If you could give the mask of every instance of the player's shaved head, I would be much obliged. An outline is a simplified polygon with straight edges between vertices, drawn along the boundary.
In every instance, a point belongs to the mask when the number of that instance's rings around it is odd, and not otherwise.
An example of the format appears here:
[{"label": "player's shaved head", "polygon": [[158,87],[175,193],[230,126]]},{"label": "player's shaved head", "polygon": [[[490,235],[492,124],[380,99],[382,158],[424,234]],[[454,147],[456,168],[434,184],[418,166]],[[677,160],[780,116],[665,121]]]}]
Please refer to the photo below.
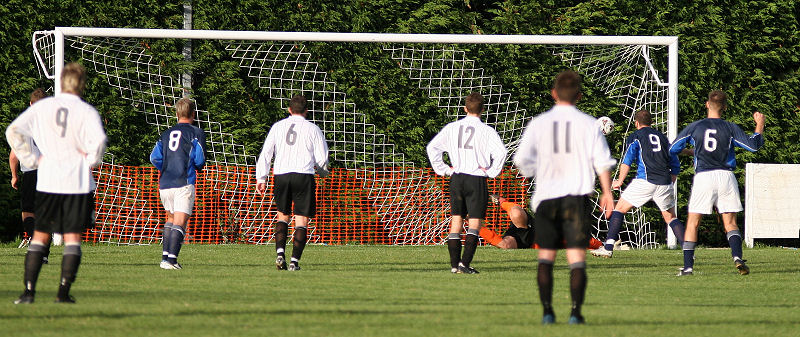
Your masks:
[{"label": "player's shaved head", "polygon": [[68,64],[62,69],[61,78],[61,88],[63,92],[70,93],[77,95],[81,95],[84,91],[87,78],[85,69],[82,65],[73,62]]},{"label": "player's shaved head", "polygon": [[291,100],[289,104],[289,110],[290,108],[292,114],[304,114],[307,110],[307,99],[302,95],[295,95]]},{"label": "player's shaved head", "polygon": [[553,87],[558,100],[575,104],[580,97],[581,93],[581,76],[574,71],[568,70],[560,73],[556,76]]},{"label": "player's shaved head", "polygon": [[465,107],[469,113],[479,115],[483,112],[484,108],[484,100],[482,94],[475,92],[473,92],[467,96],[465,100]]},{"label": "player's shaved head", "polygon": [[187,119],[195,119],[195,113],[196,109],[194,101],[188,98],[181,98],[176,104],[177,115],[180,120],[180,118]]},{"label": "player's shaved head", "polygon": [[35,103],[39,100],[46,97],[47,96],[45,92],[42,88],[36,88],[30,95],[30,104],[34,104]]},{"label": "player's shaved head", "polygon": [[720,90],[714,90],[709,93],[708,100],[709,108],[720,111],[720,112],[727,109],[727,95],[724,91]]},{"label": "player's shaved head", "polygon": [[645,110],[641,110],[636,112],[634,116],[634,120],[643,126],[648,126],[652,125],[652,116],[649,111]]}]

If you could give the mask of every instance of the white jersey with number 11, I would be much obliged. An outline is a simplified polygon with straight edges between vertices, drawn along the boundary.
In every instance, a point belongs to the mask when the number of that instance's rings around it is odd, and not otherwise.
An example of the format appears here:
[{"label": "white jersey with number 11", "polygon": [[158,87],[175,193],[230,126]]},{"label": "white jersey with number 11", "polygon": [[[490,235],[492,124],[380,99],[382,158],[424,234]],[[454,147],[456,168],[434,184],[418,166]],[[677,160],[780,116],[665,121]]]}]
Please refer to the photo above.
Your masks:
[{"label": "white jersey with number 11", "polygon": [[515,165],[525,177],[535,177],[535,188],[531,202],[531,206],[534,211],[541,201],[568,196],[577,196],[590,194],[594,191],[596,174],[611,169],[616,162],[611,156],[605,137],[595,123],[596,119],[582,112],[572,105],[556,105],[550,110],[533,119],[526,128],[520,142],[519,149],[514,158]]}]

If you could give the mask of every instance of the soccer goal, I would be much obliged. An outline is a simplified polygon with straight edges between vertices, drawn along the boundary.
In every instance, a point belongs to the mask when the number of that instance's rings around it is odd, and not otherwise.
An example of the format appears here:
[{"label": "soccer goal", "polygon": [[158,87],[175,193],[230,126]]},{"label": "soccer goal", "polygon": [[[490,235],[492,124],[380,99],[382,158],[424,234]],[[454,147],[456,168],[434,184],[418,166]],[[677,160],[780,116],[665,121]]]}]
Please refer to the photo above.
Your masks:
[{"label": "soccer goal", "polygon": [[[473,90],[483,94],[487,102],[485,120],[497,130],[510,152],[505,173],[490,183],[490,190],[520,203],[528,201],[531,182],[519,177],[509,164],[525,124],[532,116],[549,108],[549,98],[539,94],[547,104],[528,108],[520,96],[524,86],[505,84],[488,70],[498,52],[486,49],[490,46],[502,46],[504,55],[546,55],[561,67],[577,70],[614,108],[586,112],[598,116],[608,115],[618,124],[611,147],[619,158],[624,151],[622,139],[633,130],[633,112],[647,108],[654,116],[654,126],[673,139],[677,132],[677,37],[637,36],[565,36],[342,33],[183,30],[58,27],[53,30],[36,32],[33,36],[34,56],[43,75],[54,80],[54,92],[60,92],[59,75],[65,60],[81,60],[93,76],[99,76],[154,129],[153,136],[175,122],[172,104],[184,94],[180,73],[170,73],[169,61],[176,58],[162,57],[149,45],[161,40],[214,41],[221,59],[237,62],[242,80],[250,81],[284,109],[293,94],[303,93],[309,100],[309,118],[322,128],[330,145],[333,174],[318,182],[318,217],[310,224],[310,242],[325,243],[436,244],[444,242],[450,224],[446,180],[435,176],[425,163],[409,161],[404,149],[397,146],[383,126],[373,121],[368,111],[358,109],[366,103],[350,98],[342,85],[332,80],[321,53],[347,45],[359,45],[358,50],[398,69],[415,88],[409,88],[427,97],[449,121],[462,116],[463,98]],[[198,177],[198,197],[187,239],[191,242],[246,242],[260,244],[270,242],[276,213],[271,195],[261,196],[255,193],[254,165],[256,153],[247,153],[244,141],[260,142],[264,139],[242,140],[203,106],[198,107],[198,125],[206,131],[209,155],[207,169]],[[163,214],[157,194],[157,173],[153,168],[121,165],[111,153],[97,170],[97,226],[85,234],[91,240],[121,244],[148,244],[159,240]],[[622,235],[633,248],[657,247],[656,233],[666,227],[652,225],[638,209],[627,214]],[[509,221],[494,210],[487,220],[492,229],[503,230]],[[602,239],[608,226],[598,213],[594,234]],[[550,84],[555,72],[528,81]],[[182,44],[174,43],[176,52]]]}]

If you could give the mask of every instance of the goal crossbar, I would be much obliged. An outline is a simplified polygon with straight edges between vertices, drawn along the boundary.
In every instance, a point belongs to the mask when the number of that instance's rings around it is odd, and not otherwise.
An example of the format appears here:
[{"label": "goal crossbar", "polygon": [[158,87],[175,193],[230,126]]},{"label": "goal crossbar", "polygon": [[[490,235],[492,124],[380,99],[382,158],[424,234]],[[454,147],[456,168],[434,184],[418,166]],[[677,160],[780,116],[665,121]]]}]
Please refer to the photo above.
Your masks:
[{"label": "goal crossbar", "polygon": [[132,28],[56,27],[55,30],[67,36],[117,37],[122,38],[164,38],[274,41],[335,42],[412,43],[475,44],[548,44],[552,45],[569,44],[598,45],[659,45],[666,46],[676,43],[679,39],[675,36],[588,36],[566,35],[492,35],[470,34],[419,34],[373,33],[324,32],[245,31],[217,30],[144,29]]}]

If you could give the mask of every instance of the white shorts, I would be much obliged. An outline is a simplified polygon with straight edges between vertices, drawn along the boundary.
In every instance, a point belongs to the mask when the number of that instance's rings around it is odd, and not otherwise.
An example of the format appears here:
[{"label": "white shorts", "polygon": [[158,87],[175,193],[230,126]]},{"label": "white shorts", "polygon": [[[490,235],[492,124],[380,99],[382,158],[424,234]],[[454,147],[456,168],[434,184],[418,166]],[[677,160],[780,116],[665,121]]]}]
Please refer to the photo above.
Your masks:
[{"label": "white shorts", "polygon": [[673,185],[657,185],[649,182],[644,179],[634,179],[626,188],[620,197],[637,208],[645,204],[647,202],[652,199],[654,201],[661,211],[667,211],[675,206],[675,199]]},{"label": "white shorts", "polygon": [[181,212],[191,216],[192,213],[195,196],[195,185],[187,185],[182,187],[177,188],[163,189],[159,190],[162,203],[165,209],[170,213]]},{"label": "white shorts", "polygon": [[702,172],[695,174],[688,209],[689,213],[711,214],[712,210],[712,206],[716,205],[718,212],[723,213],[739,212],[743,210],[740,198],[737,181],[732,171],[724,170],[715,170]]}]

